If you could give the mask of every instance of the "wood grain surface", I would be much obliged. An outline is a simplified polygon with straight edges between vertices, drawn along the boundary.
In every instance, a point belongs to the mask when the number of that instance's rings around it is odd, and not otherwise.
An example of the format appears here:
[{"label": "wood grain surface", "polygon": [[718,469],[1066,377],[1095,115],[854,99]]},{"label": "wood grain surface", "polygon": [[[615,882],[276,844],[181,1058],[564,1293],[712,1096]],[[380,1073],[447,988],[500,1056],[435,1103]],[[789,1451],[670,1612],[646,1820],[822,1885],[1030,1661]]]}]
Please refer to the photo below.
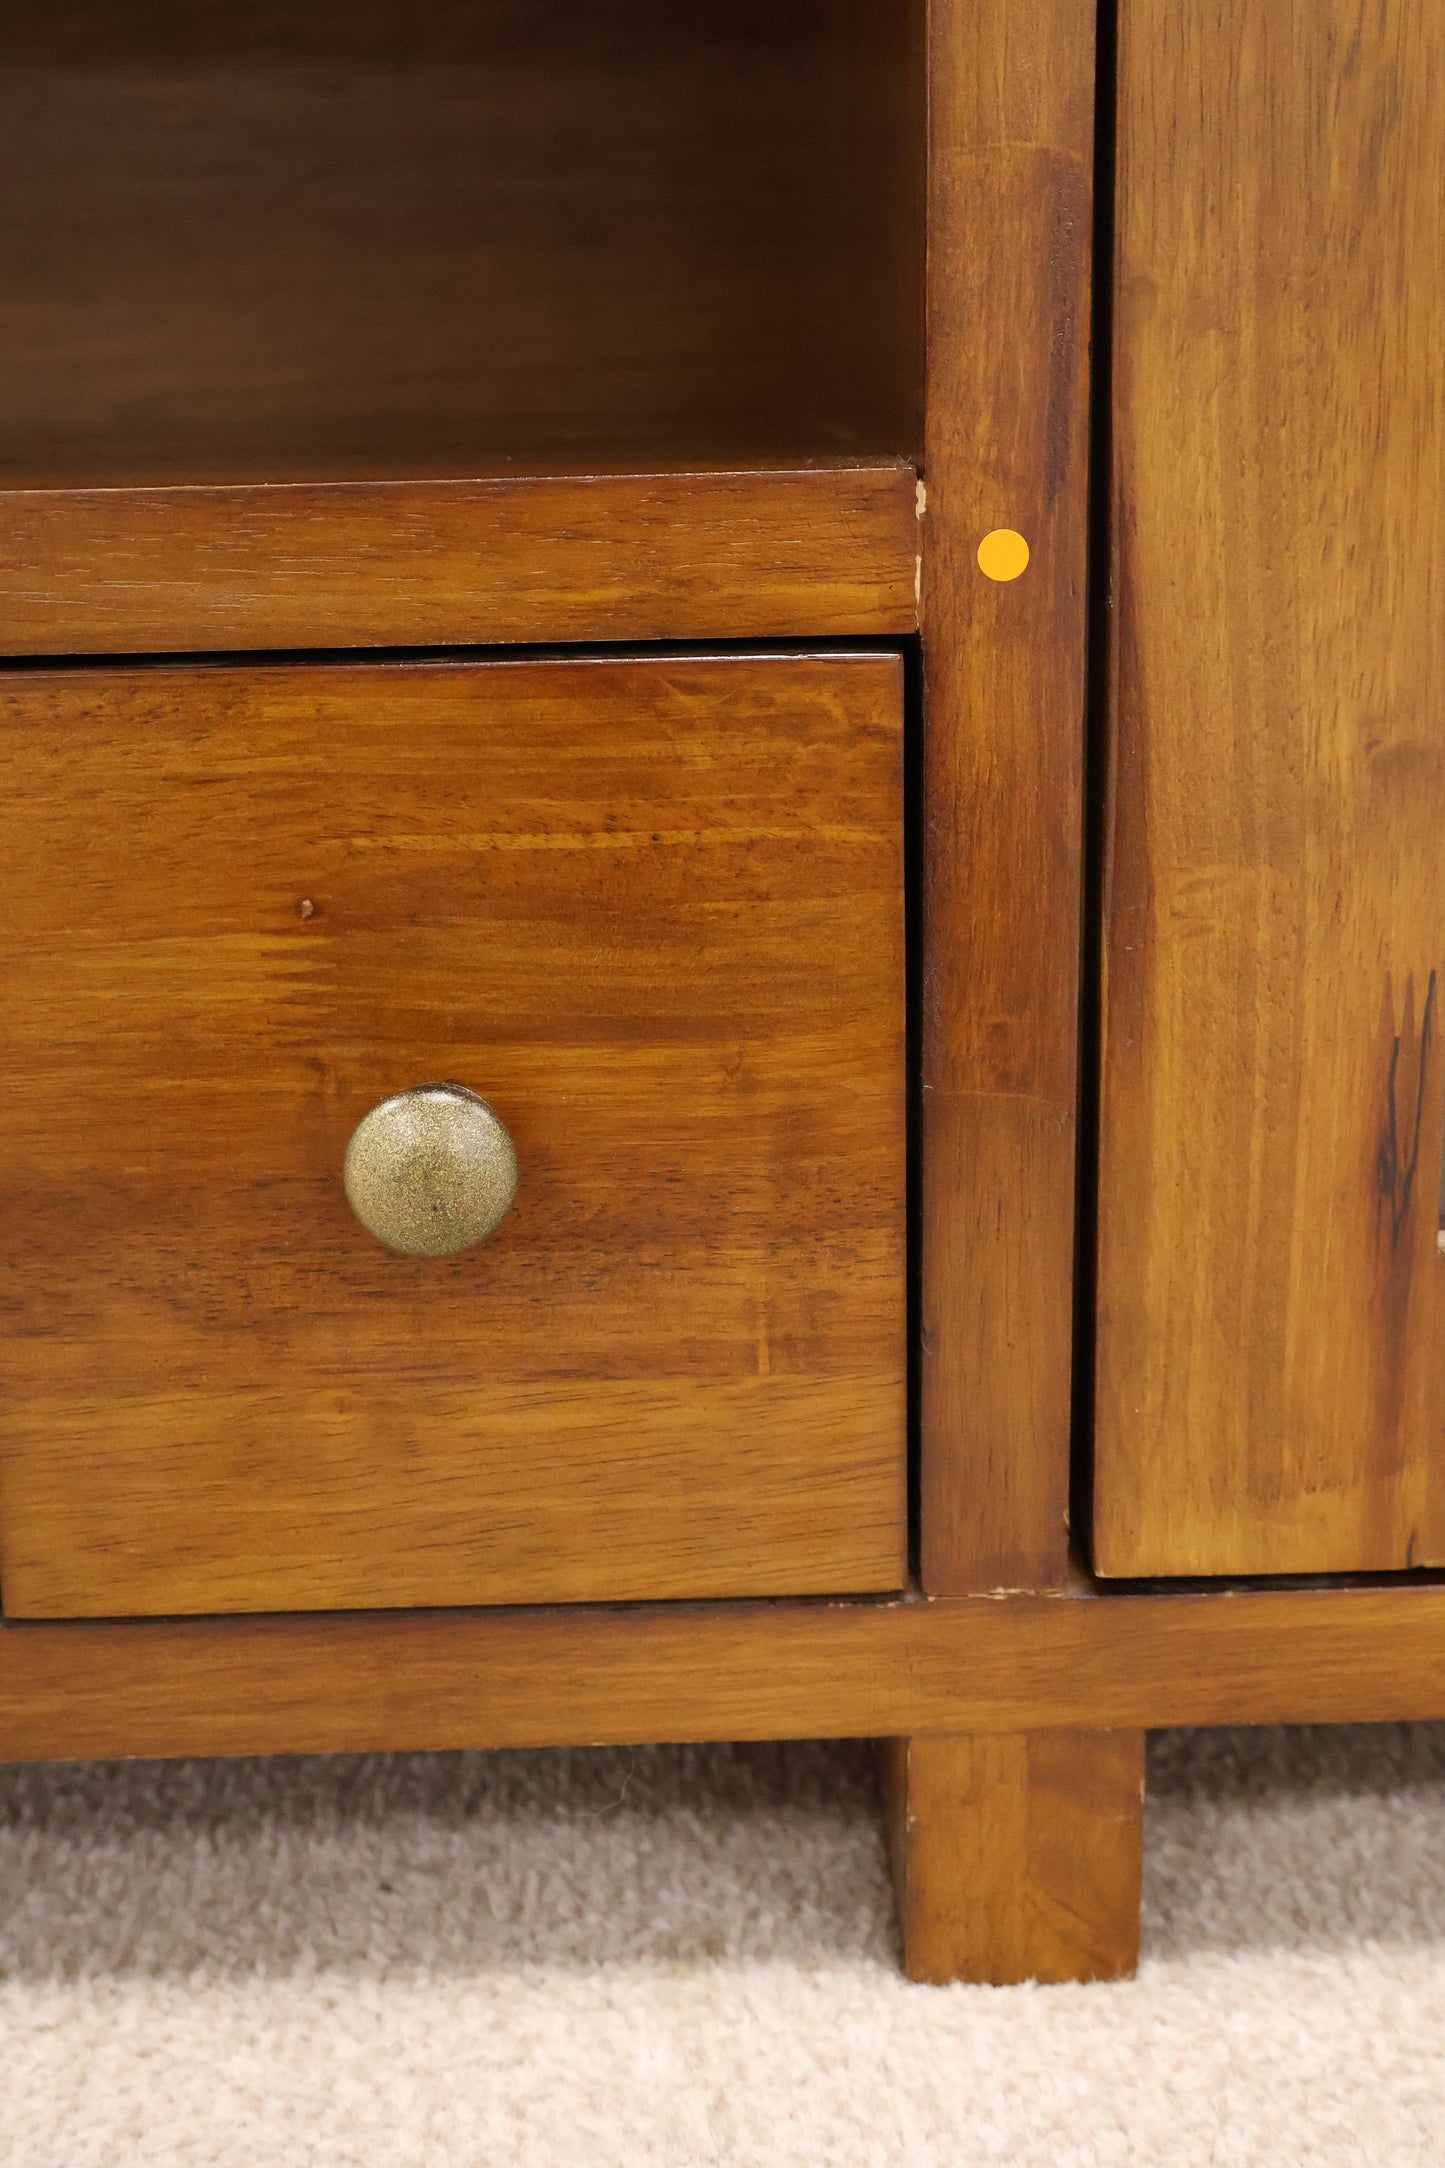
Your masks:
[{"label": "wood grain surface", "polygon": [[59,6],[7,11],[0,41],[0,478],[31,485],[456,477],[505,461],[725,464],[866,453],[917,455],[921,389],[921,132],[909,129],[919,0],[696,0],[676,9],[648,0],[406,0],[125,0],[62,0]]},{"label": "wood grain surface", "polygon": [[[0,1434],[0,1586],[9,1615],[183,1612],[898,1587],[904,1545],[904,1134],[900,661],[895,654],[17,672],[0,679],[0,781],[7,1090],[0,1126],[6,1403]],[[514,1136],[523,1174],[514,1213],[487,1245],[454,1259],[390,1254],[350,1216],[339,1177],[351,1129],[385,1095],[443,1077],[488,1097]]]},{"label": "wood grain surface", "polygon": [[1116,1979],[1133,1973],[1138,1961],[1143,1836],[1144,1732],[1058,1730],[1029,1733],[929,1734],[881,1742],[880,1771],[906,1972],[912,1980],[941,1985],[957,1980],[998,1985]]},{"label": "wood grain surface", "polygon": [[[926,684],[922,1106],[922,1581],[931,1592],[1049,1586],[1066,1572],[1070,1431],[1077,1008],[1085,631],[1088,333],[1093,105],[1093,11],[1070,0],[936,0],[931,8],[928,387],[923,612]],[[1000,586],[979,571],[978,543],[997,527],[1021,531],[1033,553],[1024,576]]]},{"label": "wood grain surface", "polygon": [[917,629],[918,533],[914,471],[894,460],[869,465],[579,476],[497,476],[473,481],[143,489],[0,491],[0,598],[5,652],[20,655],[387,646],[899,634]]},{"label": "wood grain surface", "polygon": [[1114,520],[1118,609],[1106,926],[1095,1563],[1111,1575],[1390,1569],[1445,1558],[1445,1402],[1429,1389],[1434,1346],[1445,1326],[1436,1238],[1445,1080],[1440,979],[1445,962],[1445,274],[1445,18],[1432,0],[1130,1],[1120,37]]},{"label": "wood grain surface", "polygon": [[12,1760],[289,1752],[349,1752],[670,1740],[865,1737],[1236,1724],[1371,1722],[1445,1718],[1445,1583],[1399,1579],[1361,1586],[1052,1594],[1011,1598],[645,1605],[120,1622],[0,1624],[0,1757]]}]

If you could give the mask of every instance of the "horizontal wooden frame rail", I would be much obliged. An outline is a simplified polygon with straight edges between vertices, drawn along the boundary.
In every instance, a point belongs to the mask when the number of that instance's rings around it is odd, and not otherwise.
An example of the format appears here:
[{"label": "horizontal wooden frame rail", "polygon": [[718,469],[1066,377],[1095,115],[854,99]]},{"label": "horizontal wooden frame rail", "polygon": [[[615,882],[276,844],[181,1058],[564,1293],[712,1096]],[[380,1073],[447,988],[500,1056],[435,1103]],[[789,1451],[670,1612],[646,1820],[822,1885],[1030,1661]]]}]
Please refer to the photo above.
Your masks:
[{"label": "horizontal wooden frame rail", "polygon": [[0,1627],[0,1760],[519,1747],[547,1744],[870,1736],[1445,1718],[1445,1578],[1360,1585],[1096,1594],[1092,1590],[1009,1598],[866,1600],[296,1616],[131,1623],[12,1623]]},{"label": "horizontal wooden frame rail", "polygon": [[918,625],[919,537],[915,471],[904,461],[886,460],[843,465],[400,482],[359,482],[0,491],[0,612],[6,653],[16,655],[723,638],[868,636],[910,634]]}]

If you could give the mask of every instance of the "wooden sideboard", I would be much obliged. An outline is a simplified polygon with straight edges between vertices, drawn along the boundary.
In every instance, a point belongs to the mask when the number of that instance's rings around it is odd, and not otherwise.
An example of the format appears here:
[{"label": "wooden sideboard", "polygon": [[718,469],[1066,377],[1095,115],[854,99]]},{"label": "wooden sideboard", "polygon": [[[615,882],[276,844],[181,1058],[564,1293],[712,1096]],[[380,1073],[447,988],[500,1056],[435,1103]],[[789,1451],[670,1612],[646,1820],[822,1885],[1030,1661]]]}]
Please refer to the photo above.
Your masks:
[{"label": "wooden sideboard", "polygon": [[[0,939],[4,976],[0,1756],[53,1758],[868,1734],[879,1739],[907,1966],[921,1980],[1115,1977],[1137,1954],[1144,1734],[1153,1725],[1445,1717],[1441,958],[1445,813],[1445,23],[1427,1],[1075,0],[434,0],[57,2],[0,31]],[[494,1233],[449,1253],[448,1212],[477,1169],[444,1123],[393,1165],[423,1255],[352,1209],[347,1140],[419,1086],[490,1107],[517,1189]]]}]

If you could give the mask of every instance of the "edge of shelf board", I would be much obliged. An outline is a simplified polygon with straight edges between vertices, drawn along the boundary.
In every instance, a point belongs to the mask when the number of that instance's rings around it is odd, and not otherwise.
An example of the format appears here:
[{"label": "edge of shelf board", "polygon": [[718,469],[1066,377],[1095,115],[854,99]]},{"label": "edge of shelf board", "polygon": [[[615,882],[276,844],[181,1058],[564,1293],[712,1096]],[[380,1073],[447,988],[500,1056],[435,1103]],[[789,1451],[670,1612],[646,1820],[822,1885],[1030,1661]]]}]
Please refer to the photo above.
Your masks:
[{"label": "edge of shelf board", "polygon": [[908,634],[918,627],[918,518],[915,470],[904,461],[619,473],[500,475],[465,480],[304,482],[0,490],[0,652],[13,657],[179,652]]}]

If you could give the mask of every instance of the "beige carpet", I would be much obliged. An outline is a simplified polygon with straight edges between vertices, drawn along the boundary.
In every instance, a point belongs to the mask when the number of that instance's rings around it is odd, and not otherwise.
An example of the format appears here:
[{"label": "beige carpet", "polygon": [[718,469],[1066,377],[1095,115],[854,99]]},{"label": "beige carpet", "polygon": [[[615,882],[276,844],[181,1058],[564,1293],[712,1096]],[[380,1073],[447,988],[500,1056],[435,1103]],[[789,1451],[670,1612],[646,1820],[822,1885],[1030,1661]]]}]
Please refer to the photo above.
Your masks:
[{"label": "beige carpet", "polygon": [[869,1756],[852,1745],[0,1771],[0,2159],[6,2168],[271,2168],[748,2164],[748,2168],[949,2164],[1433,2164],[1445,2162],[1445,1727],[1174,1737],[1154,1742],[1143,1969],[1136,1984],[1086,1989],[919,1989],[899,1979]]}]

